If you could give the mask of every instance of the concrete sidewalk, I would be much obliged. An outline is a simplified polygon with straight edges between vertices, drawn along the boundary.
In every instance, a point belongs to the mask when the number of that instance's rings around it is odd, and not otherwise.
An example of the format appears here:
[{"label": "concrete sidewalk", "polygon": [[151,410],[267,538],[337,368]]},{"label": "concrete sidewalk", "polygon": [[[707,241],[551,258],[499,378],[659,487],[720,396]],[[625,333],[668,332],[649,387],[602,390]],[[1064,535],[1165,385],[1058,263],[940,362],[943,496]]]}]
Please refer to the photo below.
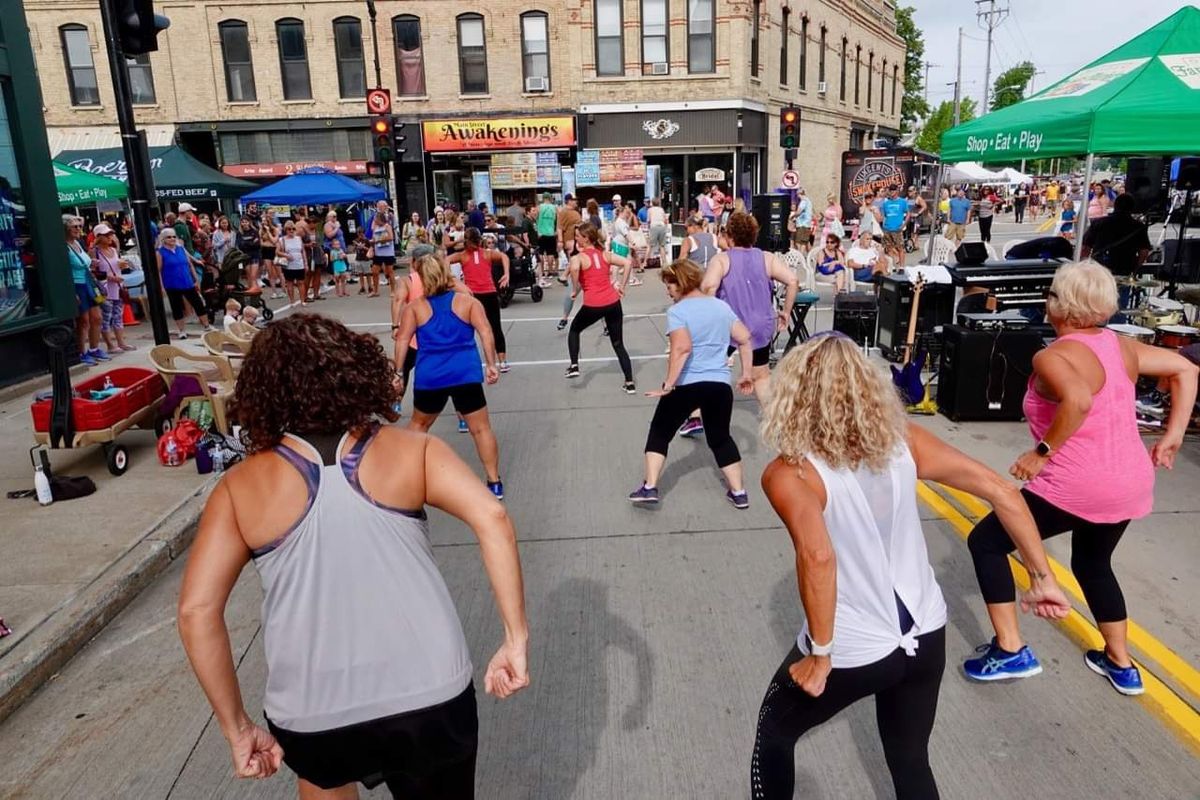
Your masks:
[{"label": "concrete sidewalk", "polygon": [[[42,507],[33,499],[0,499],[0,613],[15,634],[0,640],[0,721],[7,716],[172,563],[189,543],[212,480],[196,473],[192,461],[180,468],[165,469],[157,461],[153,430],[130,430],[119,438],[130,454],[129,472],[118,478],[109,474],[101,447],[51,451],[50,458],[55,474],[92,477],[98,487],[95,495]],[[34,444],[29,406],[35,393],[49,386],[49,377],[5,390],[0,398],[0,493],[33,487],[29,450]],[[148,355],[153,343],[149,324],[127,328],[127,340],[139,348],[99,367],[73,369],[72,383],[116,366],[151,366]],[[187,349],[203,350],[198,337],[181,343]]]}]

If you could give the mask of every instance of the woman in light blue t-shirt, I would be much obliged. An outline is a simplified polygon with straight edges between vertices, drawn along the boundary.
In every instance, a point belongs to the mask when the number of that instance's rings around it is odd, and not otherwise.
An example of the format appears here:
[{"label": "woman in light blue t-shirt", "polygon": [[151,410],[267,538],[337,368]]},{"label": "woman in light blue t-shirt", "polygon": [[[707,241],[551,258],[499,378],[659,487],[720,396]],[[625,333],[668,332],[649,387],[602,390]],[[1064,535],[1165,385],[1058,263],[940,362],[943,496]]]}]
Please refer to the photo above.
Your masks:
[{"label": "woman in light blue t-shirt", "polygon": [[743,482],[740,452],[730,433],[733,393],[730,384],[731,371],[726,362],[726,348],[730,340],[737,342],[742,362],[741,377],[737,381],[738,390],[747,396],[753,392],[751,334],[726,302],[700,292],[704,272],[691,260],[680,260],[662,268],[660,275],[674,304],[669,309],[667,331],[671,347],[666,378],[660,390],[647,392],[647,396],[659,398],[645,447],[645,476],[643,484],[628,497],[632,503],[655,504],[659,501],[657,481],[664,465],[670,441],[692,411],[699,408],[705,423],[706,441],[726,479],[728,500],[740,510],[750,506]]}]

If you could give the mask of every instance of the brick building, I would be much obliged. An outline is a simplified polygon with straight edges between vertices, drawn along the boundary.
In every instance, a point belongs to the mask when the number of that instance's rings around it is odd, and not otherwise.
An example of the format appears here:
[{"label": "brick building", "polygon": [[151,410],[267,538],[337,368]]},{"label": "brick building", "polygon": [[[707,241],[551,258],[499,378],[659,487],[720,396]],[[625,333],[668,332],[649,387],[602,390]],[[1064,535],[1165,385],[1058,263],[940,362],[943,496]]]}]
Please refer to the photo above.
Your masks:
[{"label": "brick building", "polygon": [[[897,134],[904,53],[890,0],[493,0],[487,4],[450,0],[377,0],[379,65],[383,85],[392,89],[394,113],[406,139],[397,172],[400,203],[417,209],[487,191],[500,203],[534,186],[608,197],[613,187],[649,172],[656,188],[681,208],[703,180],[751,192],[771,191],[784,164],[776,136],[778,109],[788,103],[803,108],[798,168],[811,196],[822,197],[836,185],[841,151]],[[132,66],[138,121],[150,130],[151,145],[177,141],[190,153],[234,176],[264,179],[316,162],[361,175],[371,155],[363,95],[375,83],[372,29],[362,0],[239,0],[187,2],[159,1],[156,8],[172,20],[157,51]],[[25,0],[54,151],[116,146],[112,92],[95,0]],[[618,162],[573,170],[582,149],[642,159],[642,172]],[[557,154],[500,161],[490,158],[497,149]],[[631,182],[624,195],[639,197],[643,188]],[[489,176],[510,184],[480,185]]]}]

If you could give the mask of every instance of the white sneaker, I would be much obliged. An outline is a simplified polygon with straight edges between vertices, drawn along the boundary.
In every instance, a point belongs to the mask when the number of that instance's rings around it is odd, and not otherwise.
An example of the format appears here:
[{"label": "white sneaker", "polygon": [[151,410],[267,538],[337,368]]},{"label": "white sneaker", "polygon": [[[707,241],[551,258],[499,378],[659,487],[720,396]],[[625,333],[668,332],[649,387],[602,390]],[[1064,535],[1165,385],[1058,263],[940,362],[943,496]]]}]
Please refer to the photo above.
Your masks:
[{"label": "white sneaker", "polygon": [[175,339],[180,340],[185,340],[188,338],[188,334],[184,331],[177,331]]},{"label": "white sneaker", "polygon": [[205,333],[212,332],[216,330],[212,325],[204,325],[203,328],[203,332]]}]

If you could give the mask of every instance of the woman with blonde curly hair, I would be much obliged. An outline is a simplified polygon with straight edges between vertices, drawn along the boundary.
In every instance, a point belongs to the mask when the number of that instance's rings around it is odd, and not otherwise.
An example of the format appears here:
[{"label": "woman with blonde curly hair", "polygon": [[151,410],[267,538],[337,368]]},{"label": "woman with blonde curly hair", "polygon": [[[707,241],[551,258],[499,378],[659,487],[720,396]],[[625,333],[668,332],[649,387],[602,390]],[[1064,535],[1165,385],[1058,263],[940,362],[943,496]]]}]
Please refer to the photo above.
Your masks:
[{"label": "woman with blonde curly hair", "polygon": [[[1111,565],[1111,556],[1130,522],[1152,511],[1155,467],[1171,468],[1183,440],[1197,393],[1197,367],[1174,351],[1122,337],[1104,327],[1118,308],[1117,286],[1110,270],[1093,261],[1062,265],[1056,272],[1047,300],[1047,316],[1058,338],[1035,356],[1023,406],[1035,446],[1018,457],[1009,473],[1027,483],[1022,491],[1044,539],[1072,530],[1072,567],[1106,644],[1103,650],[1089,650],[1085,655],[1086,667],[1106,678],[1120,694],[1135,695],[1144,692],[1139,670],[1131,661],[1126,642],[1127,614],[1123,595]],[[1015,610],[1013,580],[1007,558],[1013,547],[1005,521],[991,514],[978,524],[968,540],[982,594],[996,635],[963,665],[968,678],[983,681],[1023,678],[1042,672],[1033,651],[1022,641]],[[1163,435],[1148,451],[1139,435],[1135,405],[1135,387],[1139,374],[1170,379],[1173,405]]]},{"label": "woman with blonde curly hair", "polygon": [[863,697],[875,697],[878,729],[898,800],[929,800],[939,793],[927,757],[945,659],[946,607],[929,561],[916,501],[916,480],[929,478],[988,499],[1013,535],[1033,577],[1022,606],[1041,617],[1062,618],[1071,607],[1052,577],[1034,522],[1015,486],[919,426],[907,422],[902,404],[889,379],[866,359],[852,339],[836,332],[817,336],[790,352],[778,365],[762,425],[763,438],[780,453],[762,473],[763,490],[787,528],[795,546],[797,579],[806,622],[767,690],[761,708],[752,760],[751,789],[752,798],[792,798],[797,738]]}]

